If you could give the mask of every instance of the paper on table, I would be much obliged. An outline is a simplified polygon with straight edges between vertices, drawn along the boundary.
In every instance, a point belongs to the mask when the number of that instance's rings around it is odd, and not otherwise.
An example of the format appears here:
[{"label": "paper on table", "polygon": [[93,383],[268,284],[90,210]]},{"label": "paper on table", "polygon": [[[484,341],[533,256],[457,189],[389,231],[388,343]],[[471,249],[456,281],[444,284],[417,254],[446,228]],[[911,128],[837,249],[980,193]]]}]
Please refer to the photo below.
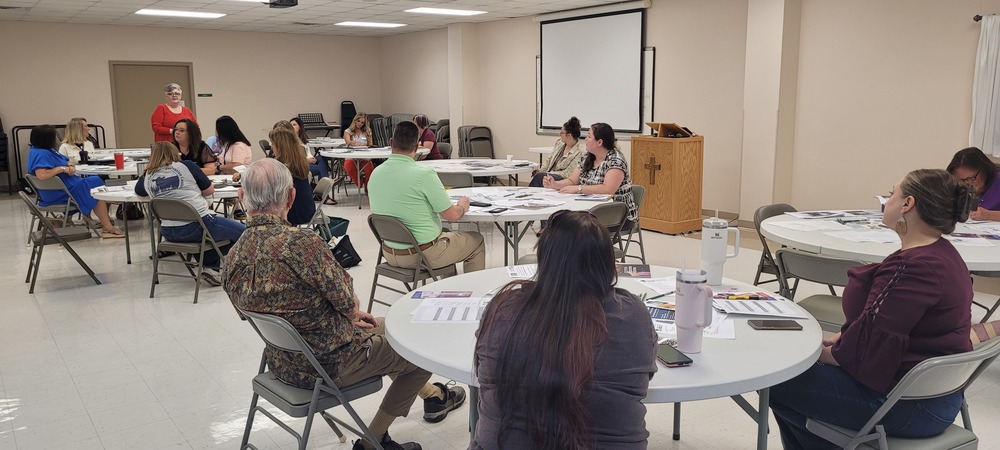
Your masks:
[{"label": "paper on table", "polygon": [[510,278],[529,278],[535,275],[537,268],[537,264],[524,264],[523,265],[519,265],[507,266]]},{"label": "paper on table", "polygon": [[857,230],[829,232],[823,233],[830,236],[848,240],[854,242],[895,243],[900,243],[899,237],[894,231],[883,229],[873,230]]},{"label": "paper on table", "polygon": [[659,294],[668,295],[673,293],[676,289],[676,279],[675,275],[670,277],[660,278],[635,279],[645,287],[654,290]]},{"label": "paper on table", "polygon": [[[713,315],[712,324],[707,327],[703,330],[703,336],[707,337],[725,339],[735,339],[735,328],[733,320],[729,320],[727,314],[713,309]],[[659,335],[672,335],[676,336],[676,327],[673,322],[659,321],[654,320],[653,323],[655,332]]]},{"label": "paper on table", "polygon": [[960,237],[945,235],[944,237],[950,241],[954,245],[970,246],[979,247],[991,247],[995,245],[988,240],[983,238],[976,237],[972,238],[968,237]]},{"label": "paper on table", "polygon": [[471,297],[469,298],[435,298],[422,300],[420,305],[411,312],[411,322],[416,323],[449,322],[454,323],[475,323],[480,320],[489,302],[489,297]]},{"label": "paper on table", "polygon": [[795,221],[780,221],[772,222],[773,225],[798,231],[812,231],[835,230],[846,230],[851,228],[835,221],[817,220],[797,220]]},{"label": "paper on table", "polygon": [[781,299],[775,300],[739,300],[713,299],[713,306],[730,314],[753,315],[798,318],[807,318],[808,314],[804,312],[801,307],[790,301]]},{"label": "paper on table", "polygon": [[971,220],[965,222],[966,226],[976,231],[985,233],[990,234],[995,234],[1000,233],[1000,222],[987,222],[971,223],[970,224]]},{"label": "paper on table", "polygon": [[832,218],[839,217],[845,215],[845,211],[794,211],[792,212],[785,212],[785,214],[789,215],[796,218],[803,219],[815,219]]}]

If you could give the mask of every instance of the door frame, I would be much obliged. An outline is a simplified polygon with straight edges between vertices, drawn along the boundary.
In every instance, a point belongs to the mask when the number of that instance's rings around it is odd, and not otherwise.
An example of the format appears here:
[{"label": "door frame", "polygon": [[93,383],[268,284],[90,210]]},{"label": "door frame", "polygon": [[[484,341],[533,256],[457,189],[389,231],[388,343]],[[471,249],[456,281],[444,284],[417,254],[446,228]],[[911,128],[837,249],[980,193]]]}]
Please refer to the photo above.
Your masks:
[{"label": "door frame", "polygon": [[185,86],[189,86],[191,94],[190,99],[190,106],[185,101],[185,107],[190,108],[197,118],[195,100],[197,97],[194,83],[193,62],[146,61],[109,60],[109,67],[112,108],[115,131],[116,148],[120,139],[119,128],[119,117],[116,93],[115,66],[183,66],[187,67],[188,79]]}]

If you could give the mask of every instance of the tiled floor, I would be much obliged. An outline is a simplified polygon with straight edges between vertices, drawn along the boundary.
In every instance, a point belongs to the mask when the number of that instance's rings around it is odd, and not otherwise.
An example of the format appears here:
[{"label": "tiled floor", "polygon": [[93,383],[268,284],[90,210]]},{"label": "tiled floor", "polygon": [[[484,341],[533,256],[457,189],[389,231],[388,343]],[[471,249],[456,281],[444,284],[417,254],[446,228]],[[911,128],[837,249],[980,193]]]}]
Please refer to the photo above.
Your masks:
[{"label": "tiled floor", "polygon": [[[0,298],[0,450],[66,448],[85,449],[238,448],[251,395],[250,381],[258,366],[262,344],[250,327],[238,319],[222,288],[203,288],[198,305],[191,304],[192,286],[186,279],[163,279],[154,299],[148,298],[151,271],[146,224],[138,221],[129,224],[133,237],[133,265],[126,265],[123,240],[92,240],[72,244],[104,282],[96,286],[63,249],[46,247],[35,295],[28,295],[24,277],[31,248],[24,245],[30,218],[18,197],[0,198],[0,240],[6,242],[6,270],[0,271],[0,287],[10,290]],[[671,441],[672,405],[650,405],[646,423],[651,433],[650,448],[723,449],[751,449],[755,443],[756,425],[728,398],[684,404],[681,441]],[[464,449],[468,442],[467,422],[468,404],[439,424],[422,422],[419,401],[410,417],[398,420],[390,430],[395,440],[420,442],[425,449]],[[993,426],[1000,417],[1000,367],[994,365],[969,392],[972,415],[983,449],[1000,449],[1000,428]],[[330,214],[351,219],[351,239],[365,261],[350,271],[360,298],[367,298],[377,248],[365,221],[368,209],[357,210],[356,202],[342,201],[341,205],[325,207]],[[696,266],[699,262],[699,240],[647,232],[645,236],[649,263],[671,266]],[[261,448],[294,448],[294,441],[284,431],[259,416],[251,440]],[[726,265],[726,276],[751,282],[760,253],[746,247]],[[309,448],[347,449],[320,420],[315,424]],[[501,236],[484,226],[491,267],[502,264]],[[378,401],[378,395],[356,402],[362,417],[370,420]],[[772,421],[771,448],[781,448]],[[536,238],[527,236],[521,250],[529,252]]]}]

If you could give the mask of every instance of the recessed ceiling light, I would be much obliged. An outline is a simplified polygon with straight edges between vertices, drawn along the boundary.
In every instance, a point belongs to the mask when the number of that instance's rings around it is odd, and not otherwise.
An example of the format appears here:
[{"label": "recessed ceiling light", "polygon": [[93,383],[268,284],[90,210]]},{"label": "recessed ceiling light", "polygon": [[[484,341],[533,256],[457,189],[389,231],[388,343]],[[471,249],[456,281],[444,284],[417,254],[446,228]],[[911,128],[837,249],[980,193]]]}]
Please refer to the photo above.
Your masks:
[{"label": "recessed ceiling light", "polygon": [[194,12],[190,11],[179,11],[152,9],[140,9],[134,14],[145,15],[192,18],[198,18],[213,19],[222,17],[226,15],[221,13]]},{"label": "recessed ceiling light", "polygon": [[386,28],[395,28],[405,26],[405,24],[387,23],[364,22],[348,21],[337,23],[334,25],[343,26],[363,27]]},{"label": "recessed ceiling light", "polygon": [[445,15],[462,16],[470,16],[488,13],[486,11],[466,10],[422,7],[405,10],[405,12],[416,13]]}]

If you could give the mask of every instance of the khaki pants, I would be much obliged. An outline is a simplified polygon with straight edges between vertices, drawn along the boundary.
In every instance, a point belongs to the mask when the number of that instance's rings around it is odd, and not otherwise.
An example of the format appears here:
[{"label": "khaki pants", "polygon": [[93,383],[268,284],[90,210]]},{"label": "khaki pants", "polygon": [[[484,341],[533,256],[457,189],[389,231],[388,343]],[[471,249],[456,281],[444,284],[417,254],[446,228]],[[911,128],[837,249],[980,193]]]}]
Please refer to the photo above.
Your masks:
[{"label": "khaki pants", "polygon": [[384,336],[384,318],[378,318],[379,326],[372,330],[374,334],[365,347],[351,357],[349,361],[339,367],[339,376],[333,381],[339,386],[347,386],[376,375],[388,375],[392,381],[380,405],[380,410],[397,417],[406,416],[419,392],[429,380],[431,374],[404,359],[393,350]]},{"label": "khaki pants", "polygon": [[[463,271],[467,273],[485,269],[485,249],[483,236],[479,232],[463,231],[444,231],[434,245],[423,251],[429,265],[435,269],[448,266],[463,261]],[[407,255],[394,255],[384,251],[383,254],[390,265],[407,268],[416,268],[419,254]]]}]

